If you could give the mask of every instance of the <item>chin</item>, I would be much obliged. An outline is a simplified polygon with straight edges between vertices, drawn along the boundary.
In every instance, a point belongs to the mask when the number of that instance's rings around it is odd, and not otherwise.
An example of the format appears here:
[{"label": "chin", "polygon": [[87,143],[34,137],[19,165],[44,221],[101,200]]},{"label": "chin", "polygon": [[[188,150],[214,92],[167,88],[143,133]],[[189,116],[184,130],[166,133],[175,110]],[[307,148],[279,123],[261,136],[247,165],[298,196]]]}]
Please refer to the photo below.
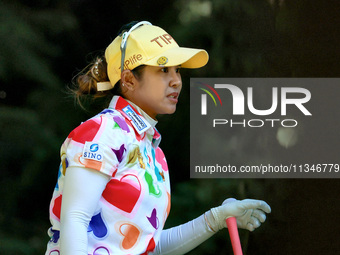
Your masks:
[{"label": "chin", "polygon": [[170,110],[168,114],[172,114],[176,112],[176,106],[175,108]]},{"label": "chin", "polygon": [[169,114],[167,115],[174,114],[176,112],[176,108],[172,109],[170,109],[166,111],[163,112],[162,115]]}]

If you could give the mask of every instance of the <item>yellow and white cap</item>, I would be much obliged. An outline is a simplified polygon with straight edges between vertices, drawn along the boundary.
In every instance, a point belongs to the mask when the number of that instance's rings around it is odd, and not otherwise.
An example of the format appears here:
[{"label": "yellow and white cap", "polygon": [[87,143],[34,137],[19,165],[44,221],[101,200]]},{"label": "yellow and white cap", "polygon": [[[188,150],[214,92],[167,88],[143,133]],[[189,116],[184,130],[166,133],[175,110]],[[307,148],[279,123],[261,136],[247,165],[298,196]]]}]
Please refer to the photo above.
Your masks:
[{"label": "yellow and white cap", "polygon": [[[161,28],[157,26],[152,25],[148,22],[144,21],[138,23],[121,36],[117,36],[110,45],[106,48],[105,55],[107,63],[107,71],[110,82],[101,82],[97,84],[97,89],[100,91],[112,89],[115,84],[121,79],[121,72],[126,69],[131,70],[140,65],[159,66],[175,66],[180,65],[184,68],[198,68],[204,66],[208,61],[209,56],[206,50],[181,47],[177,44],[173,37]],[[124,68],[120,67],[124,61]]]}]

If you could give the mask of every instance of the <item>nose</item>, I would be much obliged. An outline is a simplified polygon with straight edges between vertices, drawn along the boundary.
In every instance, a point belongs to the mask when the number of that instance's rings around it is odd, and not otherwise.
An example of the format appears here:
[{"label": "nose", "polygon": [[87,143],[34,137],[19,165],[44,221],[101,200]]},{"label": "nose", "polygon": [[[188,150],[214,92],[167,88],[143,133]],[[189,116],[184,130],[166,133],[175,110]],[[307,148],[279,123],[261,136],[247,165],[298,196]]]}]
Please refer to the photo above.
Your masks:
[{"label": "nose", "polygon": [[180,73],[176,70],[178,70],[177,66],[176,68],[171,68],[170,74],[171,72],[171,78],[169,86],[174,87],[181,87],[182,85],[182,81]]}]

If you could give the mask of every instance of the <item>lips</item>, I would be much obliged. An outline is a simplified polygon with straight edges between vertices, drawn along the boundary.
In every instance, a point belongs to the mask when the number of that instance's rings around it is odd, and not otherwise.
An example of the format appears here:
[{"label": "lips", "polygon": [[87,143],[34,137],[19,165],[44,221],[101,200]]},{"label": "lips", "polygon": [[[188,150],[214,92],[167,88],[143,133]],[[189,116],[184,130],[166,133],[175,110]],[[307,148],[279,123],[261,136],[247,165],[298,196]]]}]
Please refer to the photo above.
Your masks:
[{"label": "lips", "polygon": [[179,93],[175,92],[174,92],[170,94],[169,93],[168,97],[175,98],[177,99],[179,95]]},{"label": "lips", "polygon": [[168,94],[167,97],[168,98],[172,101],[177,103],[178,101],[179,93],[175,92]]}]

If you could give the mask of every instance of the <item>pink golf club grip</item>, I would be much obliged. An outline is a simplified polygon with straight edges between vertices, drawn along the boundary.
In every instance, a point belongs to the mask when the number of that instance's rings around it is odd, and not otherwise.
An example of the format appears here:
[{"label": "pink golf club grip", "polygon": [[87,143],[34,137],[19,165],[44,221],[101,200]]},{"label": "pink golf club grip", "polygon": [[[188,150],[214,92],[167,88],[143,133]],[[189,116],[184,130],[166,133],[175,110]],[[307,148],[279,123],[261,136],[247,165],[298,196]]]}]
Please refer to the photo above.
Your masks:
[{"label": "pink golf club grip", "polygon": [[226,221],[232,246],[234,254],[235,255],[243,255],[238,231],[236,219],[235,217],[230,217],[226,219]]}]

